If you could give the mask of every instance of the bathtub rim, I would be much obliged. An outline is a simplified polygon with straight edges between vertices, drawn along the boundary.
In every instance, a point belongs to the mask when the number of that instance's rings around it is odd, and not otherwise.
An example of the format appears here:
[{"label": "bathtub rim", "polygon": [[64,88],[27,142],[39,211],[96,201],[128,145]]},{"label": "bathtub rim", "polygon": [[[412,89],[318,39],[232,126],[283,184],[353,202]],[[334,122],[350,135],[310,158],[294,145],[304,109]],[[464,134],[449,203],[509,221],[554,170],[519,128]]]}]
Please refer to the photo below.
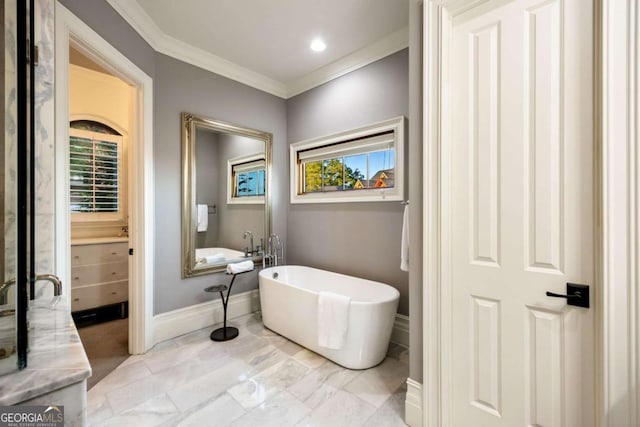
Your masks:
[{"label": "bathtub rim", "polygon": [[295,264],[287,264],[279,266],[273,266],[261,269],[258,274],[259,278],[259,286],[260,284],[260,278],[270,280],[294,289],[306,292],[310,294],[318,295],[320,293],[305,288],[293,285],[279,279],[268,276],[268,272],[274,270],[272,269],[287,267],[300,267],[339,275],[345,277],[372,282],[390,288],[395,293],[395,297],[372,301],[359,301],[352,298],[350,303],[353,305],[360,305],[364,306],[390,303],[396,300],[399,302],[400,294],[398,290],[391,285],[373,280],[322,269],[313,267]]}]

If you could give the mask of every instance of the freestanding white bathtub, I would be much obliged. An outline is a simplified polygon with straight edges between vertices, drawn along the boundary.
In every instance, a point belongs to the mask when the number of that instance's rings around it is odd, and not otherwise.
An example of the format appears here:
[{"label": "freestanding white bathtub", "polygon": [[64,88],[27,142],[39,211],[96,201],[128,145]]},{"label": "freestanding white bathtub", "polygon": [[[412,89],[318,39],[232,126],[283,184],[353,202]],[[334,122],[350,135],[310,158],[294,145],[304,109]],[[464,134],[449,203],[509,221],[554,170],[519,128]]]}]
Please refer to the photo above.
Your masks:
[{"label": "freestanding white bathtub", "polygon": [[[381,283],[308,267],[284,265],[265,269],[259,273],[260,298],[263,322],[266,327],[307,348],[347,368],[354,369],[366,369],[379,364],[386,356],[399,299],[399,292],[391,286]],[[338,350],[318,346],[318,294],[322,291],[331,292],[351,297],[347,334],[342,347]]]}]

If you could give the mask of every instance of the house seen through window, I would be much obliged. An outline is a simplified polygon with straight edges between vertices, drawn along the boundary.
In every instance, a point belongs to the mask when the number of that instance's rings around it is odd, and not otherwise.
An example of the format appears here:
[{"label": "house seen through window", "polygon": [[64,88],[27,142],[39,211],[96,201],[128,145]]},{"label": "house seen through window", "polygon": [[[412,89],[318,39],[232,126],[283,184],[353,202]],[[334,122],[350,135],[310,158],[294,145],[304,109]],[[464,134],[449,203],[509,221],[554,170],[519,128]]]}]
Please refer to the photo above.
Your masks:
[{"label": "house seen through window", "polygon": [[71,121],[70,128],[69,162],[70,174],[70,209],[72,213],[118,213],[120,206],[120,180],[122,136],[110,127],[96,121]]},{"label": "house seen through window", "polygon": [[395,175],[395,149],[391,132],[375,136],[331,145],[299,152],[298,156],[303,172],[303,178],[302,193],[346,191],[353,191],[380,188],[393,188]]}]

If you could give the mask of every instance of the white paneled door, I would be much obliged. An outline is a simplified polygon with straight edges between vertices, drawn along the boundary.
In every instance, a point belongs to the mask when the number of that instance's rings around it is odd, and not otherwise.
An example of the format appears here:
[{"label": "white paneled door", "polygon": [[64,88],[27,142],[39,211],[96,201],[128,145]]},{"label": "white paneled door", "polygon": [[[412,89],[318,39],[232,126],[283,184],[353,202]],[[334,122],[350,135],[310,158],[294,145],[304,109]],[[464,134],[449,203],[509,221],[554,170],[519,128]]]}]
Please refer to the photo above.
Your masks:
[{"label": "white paneled door", "polygon": [[570,306],[567,299],[545,296],[547,291],[565,295],[567,282],[586,284],[594,291],[593,101],[593,8],[589,0],[502,0],[483,3],[452,18],[450,54],[450,149],[449,153],[450,253],[448,276],[451,301],[450,416],[452,426],[544,426],[594,426],[594,298],[591,294],[591,309]]}]

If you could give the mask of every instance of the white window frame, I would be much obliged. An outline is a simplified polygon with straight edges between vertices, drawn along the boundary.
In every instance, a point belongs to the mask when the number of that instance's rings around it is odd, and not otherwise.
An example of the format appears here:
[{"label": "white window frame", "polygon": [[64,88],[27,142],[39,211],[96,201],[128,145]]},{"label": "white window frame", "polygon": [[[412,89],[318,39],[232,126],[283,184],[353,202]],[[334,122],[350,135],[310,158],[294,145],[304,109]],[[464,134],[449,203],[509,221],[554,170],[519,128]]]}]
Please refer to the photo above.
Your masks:
[{"label": "white window frame", "polygon": [[[395,118],[376,123],[359,128],[322,137],[310,139],[290,144],[290,200],[292,204],[327,203],[367,202],[378,201],[400,201],[405,199],[405,142],[406,118],[401,116]],[[304,177],[301,172],[302,171],[300,153],[312,149],[317,149],[334,144],[360,139],[364,140],[363,145],[367,144],[366,138],[385,132],[392,132],[395,155],[395,168],[394,186],[390,188],[376,188],[342,191],[303,193]],[[358,144],[354,142],[348,144]]]},{"label": "white window frame", "polygon": [[[247,163],[261,161],[264,163],[265,175],[266,180],[266,163],[265,154],[261,152],[234,158],[227,160],[227,204],[265,204],[265,195],[255,196],[248,196],[236,197],[234,196],[235,182],[235,178],[233,172],[234,166]],[[265,183],[265,193],[266,191],[266,181]]]},{"label": "white window frame", "polygon": [[[118,212],[74,212],[70,210],[71,220],[72,223],[112,223],[123,222],[125,219],[126,207],[125,203],[126,199],[125,169],[126,165],[124,161],[124,136],[109,134],[80,129],[69,128],[69,138],[74,137],[117,143],[118,149]],[[70,163],[70,158],[68,158],[66,163]],[[70,199],[68,203],[70,208]]]}]

